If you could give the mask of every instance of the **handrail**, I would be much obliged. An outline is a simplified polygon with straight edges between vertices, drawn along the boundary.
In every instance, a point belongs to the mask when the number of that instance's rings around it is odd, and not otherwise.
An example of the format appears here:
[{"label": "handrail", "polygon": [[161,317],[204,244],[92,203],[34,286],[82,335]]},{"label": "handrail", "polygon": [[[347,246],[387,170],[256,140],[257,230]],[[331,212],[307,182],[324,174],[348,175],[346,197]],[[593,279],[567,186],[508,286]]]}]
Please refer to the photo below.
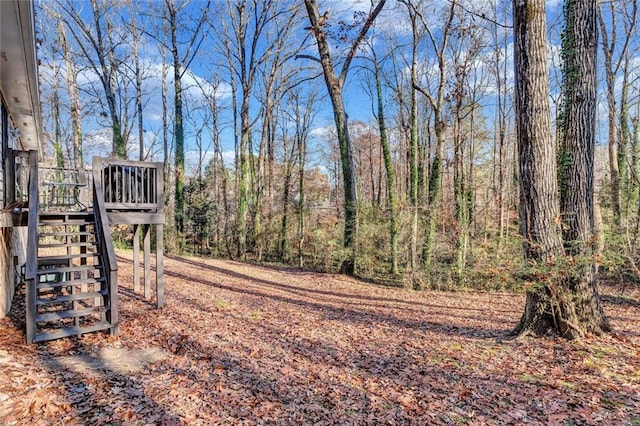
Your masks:
[{"label": "handrail", "polygon": [[100,240],[104,246],[103,248],[107,255],[107,260],[111,271],[117,271],[117,262],[112,237],[109,226],[109,222],[104,202],[104,197],[100,179],[95,175],[99,172],[94,168],[93,190],[94,192],[94,210],[96,217],[96,222],[99,228],[100,234]]},{"label": "handrail", "polygon": [[99,177],[100,169],[96,164],[96,160],[94,157],[93,178],[93,208],[96,221],[96,229],[98,242],[102,253],[105,264],[105,277],[109,291],[109,315],[108,319],[111,325],[111,334],[115,336],[118,332],[118,301],[117,294],[118,290],[117,277],[117,272],[118,268],[113,241],[109,226],[109,221],[104,201],[104,195],[101,180]]},{"label": "handrail", "polygon": [[34,150],[29,151],[29,184],[28,217],[27,250],[26,269],[25,273],[26,287],[25,305],[26,317],[25,323],[27,343],[32,343],[35,337],[36,331],[36,324],[35,320],[37,311],[36,304],[38,260],[38,240],[39,208],[40,210],[38,191],[39,186],[38,175],[38,151]]},{"label": "handrail", "polygon": [[29,151],[29,161],[30,173],[29,180],[28,219],[27,255],[26,279],[35,279],[37,275],[38,235],[38,228],[40,204],[38,195],[39,191],[38,168],[38,151]]}]

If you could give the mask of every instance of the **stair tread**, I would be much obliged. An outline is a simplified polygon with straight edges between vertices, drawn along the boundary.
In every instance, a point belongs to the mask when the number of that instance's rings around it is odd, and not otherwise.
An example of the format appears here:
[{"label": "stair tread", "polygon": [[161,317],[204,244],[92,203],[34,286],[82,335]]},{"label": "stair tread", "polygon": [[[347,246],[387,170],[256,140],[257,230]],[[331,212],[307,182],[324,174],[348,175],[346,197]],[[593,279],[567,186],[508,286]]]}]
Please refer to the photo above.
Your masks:
[{"label": "stair tread", "polygon": [[94,231],[62,231],[58,232],[38,232],[39,237],[48,236],[72,236],[76,235],[91,236],[96,234],[96,232]]},{"label": "stair tread", "polygon": [[70,211],[68,212],[39,212],[39,218],[47,220],[52,220],[62,218],[71,218],[75,219],[84,218],[93,218],[95,213],[83,211],[79,212],[74,212]]},{"label": "stair tread", "polygon": [[49,221],[51,222],[45,221],[46,222],[40,221],[38,224],[39,227],[60,226],[68,225],[73,226],[92,225],[96,224],[94,220],[86,221],[79,221],[81,220],[75,221],[70,220],[68,221]]},{"label": "stair tread", "polygon": [[91,299],[99,297],[105,296],[109,293],[105,290],[101,290],[103,291],[86,292],[68,295],[63,295],[54,297],[49,299],[45,298],[36,298],[36,305],[44,305],[52,303],[58,303],[71,301],[75,301],[87,299]]},{"label": "stair tread", "polygon": [[46,211],[40,212],[41,217],[42,216],[48,216],[63,215],[78,216],[82,215],[93,214],[93,209],[88,209],[90,210],[80,211],[70,211],[62,212]]},{"label": "stair tread", "polygon": [[38,269],[37,274],[39,275],[43,275],[56,273],[69,272],[87,271],[91,270],[100,269],[102,265],[96,264],[98,265],[78,265],[57,267],[44,269]]},{"label": "stair tread", "polygon": [[66,286],[75,286],[85,284],[91,284],[103,282],[105,281],[105,277],[97,277],[95,278],[91,278],[81,279],[62,281],[55,281],[39,283],[37,285],[37,289],[42,289],[59,287]]},{"label": "stair tread", "polygon": [[48,220],[56,220],[60,218],[67,218],[75,220],[89,218],[93,218],[94,216],[93,212],[89,213],[85,212],[73,212],[63,213],[45,212],[41,212],[38,217]]},{"label": "stair tread", "polygon": [[88,241],[84,242],[76,242],[68,243],[64,242],[54,243],[39,243],[38,246],[39,248],[43,248],[66,247],[79,247],[86,246],[97,245],[97,241]]},{"label": "stair tread", "polygon": [[107,305],[105,306],[98,306],[84,309],[72,310],[67,310],[56,312],[50,312],[37,315],[35,319],[36,322],[49,322],[62,319],[72,318],[84,316],[93,314],[98,313],[103,313],[108,311],[109,306]]},{"label": "stair tread", "polygon": [[96,252],[90,252],[86,253],[82,253],[70,254],[58,255],[38,256],[38,262],[43,261],[47,261],[64,260],[80,258],[87,258],[99,256],[100,254]]},{"label": "stair tread", "polygon": [[111,324],[102,321],[100,322],[89,326],[81,327],[75,326],[63,328],[58,330],[52,331],[44,331],[37,333],[34,338],[34,342],[41,342],[51,340],[93,332],[104,330],[111,328]]}]

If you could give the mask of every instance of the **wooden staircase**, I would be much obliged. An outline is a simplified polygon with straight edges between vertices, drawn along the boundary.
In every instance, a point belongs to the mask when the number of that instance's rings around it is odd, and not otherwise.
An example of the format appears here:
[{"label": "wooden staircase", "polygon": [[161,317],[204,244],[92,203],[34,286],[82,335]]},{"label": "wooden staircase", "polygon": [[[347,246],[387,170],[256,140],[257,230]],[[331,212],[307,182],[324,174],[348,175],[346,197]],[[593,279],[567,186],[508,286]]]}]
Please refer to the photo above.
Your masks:
[{"label": "wooden staircase", "polygon": [[[27,157],[21,154],[20,159],[28,158],[28,175],[21,182],[28,187],[27,194],[21,205],[27,212],[26,260],[23,277],[26,287],[25,331],[27,344],[109,329],[111,335],[118,335],[118,266],[110,229],[113,224],[133,225],[137,239],[134,245],[134,291],[138,291],[139,277],[139,240],[141,229],[144,242],[144,298],[151,300],[151,225],[155,226],[156,263],[155,276],[156,283],[155,294],[158,309],[164,305],[163,260],[163,226],[164,222],[163,163],[152,163],[94,157],[91,174],[83,169],[53,168],[38,164],[38,151],[30,151]],[[24,226],[24,214],[19,226]]]},{"label": "wooden staircase", "polygon": [[105,265],[105,259],[101,249],[100,234],[93,211],[67,212],[40,212],[38,222],[37,245],[37,263],[36,278],[31,283],[27,293],[27,329],[33,342],[39,342],[103,330],[116,328],[113,320],[117,320],[117,312],[113,316],[109,282]]}]

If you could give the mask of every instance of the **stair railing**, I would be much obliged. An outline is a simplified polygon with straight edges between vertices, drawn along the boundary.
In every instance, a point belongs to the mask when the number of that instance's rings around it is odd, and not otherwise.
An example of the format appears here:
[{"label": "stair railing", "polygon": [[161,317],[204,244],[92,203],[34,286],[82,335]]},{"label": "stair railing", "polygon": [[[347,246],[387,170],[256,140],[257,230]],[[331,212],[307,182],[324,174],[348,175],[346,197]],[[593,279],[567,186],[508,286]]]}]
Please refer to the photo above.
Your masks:
[{"label": "stair railing", "polygon": [[107,319],[111,325],[110,334],[115,336],[118,332],[118,302],[117,295],[118,291],[117,276],[118,267],[106,209],[102,182],[99,175],[100,171],[99,168],[93,167],[93,204],[96,221],[96,234],[99,247],[103,256],[106,284],[109,290],[109,308],[107,312]]},{"label": "stair railing", "polygon": [[28,217],[27,252],[25,278],[26,284],[26,337],[27,343],[32,343],[35,337],[36,329],[36,294],[38,263],[38,234],[39,212],[40,208],[39,201],[38,157],[38,151],[29,151],[29,180],[28,189],[29,193],[28,202]]}]

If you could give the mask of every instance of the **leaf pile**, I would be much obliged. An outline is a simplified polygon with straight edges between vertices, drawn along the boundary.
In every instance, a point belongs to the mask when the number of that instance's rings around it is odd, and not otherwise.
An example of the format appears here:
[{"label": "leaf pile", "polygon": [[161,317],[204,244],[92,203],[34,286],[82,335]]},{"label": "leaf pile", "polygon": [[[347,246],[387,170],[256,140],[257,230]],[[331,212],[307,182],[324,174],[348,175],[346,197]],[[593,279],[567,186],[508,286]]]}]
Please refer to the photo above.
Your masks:
[{"label": "leaf pile", "polygon": [[[244,424],[604,424],[640,424],[640,312],[637,295],[607,295],[603,300],[617,333],[573,342],[550,338],[504,340],[505,334],[518,322],[525,296],[507,293],[457,292],[417,292],[366,285],[344,276],[278,269],[226,261],[188,258],[165,258],[166,306],[160,311],[133,291],[130,255],[122,252],[119,263],[121,329],[118,337],[95,333],[79,339],[64,339],[39,345],[24,346],[22,303],[16,302],[10,316],[0,321],[0,424],[8,424]],[[101,353],[112,347],[137,352],[149,349],[163,352],[165,356],[151,359],[141,368],[122,370],[99,364]],[[97,360],[82,367],[81,359]]]}]

